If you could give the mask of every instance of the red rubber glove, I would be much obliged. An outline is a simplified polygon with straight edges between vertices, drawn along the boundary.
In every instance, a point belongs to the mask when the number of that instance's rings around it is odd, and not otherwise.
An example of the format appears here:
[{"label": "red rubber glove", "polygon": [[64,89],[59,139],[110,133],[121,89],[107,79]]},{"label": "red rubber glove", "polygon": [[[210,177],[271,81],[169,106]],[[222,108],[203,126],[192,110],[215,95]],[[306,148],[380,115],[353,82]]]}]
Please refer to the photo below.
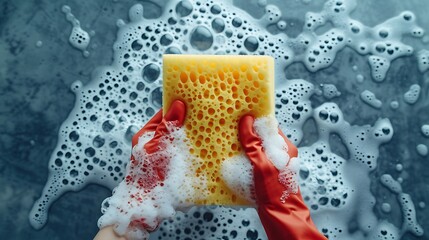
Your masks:
[{"label": "red rubber glove", "polygon": [[[178,127],[184,126],[183,125],[186,113],[186,106],[181,100],[175,100],[163,118],[161,110],[138,132],[132,137],[132,148],[137,145],[140,137],[147,132],[154,132],[153,138],[144,145],[144,148],[149,155],[165,148],[160,143],[160,141],[163,137],[168,136],[168,125]],[[144,194],[149,192],[158,185],[162,186],[166,176],[167,167],[169,163],[169,160],[161,157],[147,159],[151,164],[143,164],[143,169],[144,175],[139,175],[133,174],[133,168],[140,167],[142,166],[131,154],[130,171],[125,178],[127,184],[133,184],[137,183],[140,188],[144,189]],[[139,225],[150,231],[157,229],[149,226],[145,223],[145,219],[131,221],[131,225]],[[138,200],[139,196],[133,196]]]},{"label": "red rubber glove", "polygon": [[[328,239],[320,233],[312,221],[310,215],[309,211],[303,200],[299,190],[296,194],[291,192],[283,204],[281,200],[282,195],[285,190],[285,186],[279,182],[279,171],[271,162],[267,157],[264,151],[260,137],[255,132],[253,126],[255,120],[253,116],[247,115],[241,118],[239,124],[239,139],[246,154],[253,166],[254,182],[254,190],[257,206],[257,211],[269,240],[283,239],[294,240],[323,240]],[[297,156],[297,149],[285,136],[279,129],[279,134],[284,138],[288,148],[288,153],[291,159]]]}]

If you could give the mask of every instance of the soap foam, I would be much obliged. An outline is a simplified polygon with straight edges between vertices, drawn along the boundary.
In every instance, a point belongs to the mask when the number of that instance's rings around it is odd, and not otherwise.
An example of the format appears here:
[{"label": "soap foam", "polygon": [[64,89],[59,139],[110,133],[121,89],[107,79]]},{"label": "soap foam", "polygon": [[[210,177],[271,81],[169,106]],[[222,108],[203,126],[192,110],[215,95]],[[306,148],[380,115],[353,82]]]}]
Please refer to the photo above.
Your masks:
[{"label": "soap foam", "polygon": [[[280,200],[282,202],[287,201],[287,197],[292,193],[297,193],[298,189],[298,185],[297,172],[299,168],[299,162],[298,158],[289,159],[288,150],[286,143],[283,138],[279,133],[278,123],[274,116],[270,115],[265,117],[257,118],[254,123],[254,127],[256,132],[261,139],[264,151],[268,158],[279,171],[279,182],[285,186],[285,190]],[[242,154],[226,159],[222,164],[222,175],[228,185],[234,192],[238,192],[240,196],[244,196],[248,200],[253,203],[255,203],[255,196],[252,195],[253,190],[253,170],[249,160],[243,152]]]},{"label": "soap foam", "polygon": [[272,161],[273,165],[279,170],[282,170],[289,162],[290,158],[288,154],[288,147],[284,139],[279,134],[278,123],[274,116],[268,116],[255,120],[254,125],[255,131],[260,137],[262,141],[262,145],[268,158]]},{"label": "soap foam", "polygon": [[310,118],[312,114],[312,111],[310,98],[314,92],[314,85],[304,80],[290,80],[285,84],[280,84],[276,88],[275,92],[276,96],[275,103],[275,113],[281,129],[291,142],[298,144],[302,140],[303,134],[302,128],[306,120]]},{"label": "soap foam", "polygon": [[[102,210],[103,216],[99,219],[98,226],[102,228],[114,224],[114,230],[120,235],[125,235],[129,239],[148,239],[149,235],[148,230],[154,230],[160,223],[164,219],[173,217],[177,210],[189,208],[196,200],[203,199],[205,195],[196,195],[196,189],[206,189],[206,178],[202,177],[195,177],[192,169],[196,169],[190,164],[203,161],[190,154],[190,146],[184,128],[175,128],[169,125],[169,135],[162,138],[159,145],[162,149],[155,153],[149,154],[144,150],[144,145],[153,137],[153,133],[147,133],[140,137],[138,143],[133,149],[134,158],[127,167],[125,179],[113,191],[113,195],[105,200],[102,204]],[[256,132],[260,134],[263,146],[268,158],[279,170],[279,182],[284,185],[285,189],[279,201],[286,202],[289,194],[298,192],[297,171],[299,167],[299,162],[295,157],[290,165],[286,142],[278,132],[278,122],[273,115],[256,119],[254,125]],[[254,187],[253,170],[249,160],[243,153],[225,160],[222,165],[221,174],[227,184],[232,190],[255,204],[255,196],[252,195]],[[167,168],[165,181],[160,181],[155,168]]]},{"label": "soap foam", "polygon": [[427,146],[424,144],[418,144],[416,147],[416,149],[419,155],[423,157],[427,156],[429,151]]},{"label": "soap foam", "polygon": [[429,137],[429,124],[425,124],[421,126],[421,131],[422,133],[425,137]]},{"label": "soap foam", "polygon": [[87,32],[82,29],[80,25],[80,21],[72,14],[71,9],[68,5],[63,5],[62,10],[65,15],[67,20],[71,23],[73,27],[69,37],[69,42],[73,47],[82,51],[83,56],[88,57],[90,52],[86,50],[90,42],[90,36]]},{"label": "soap foam", "polygon": [[248,157],[243,153],[233,157],[225,159],[222,163],[221,170],[221,175],[224,180],[229,188],[239,196],[241,196],[248,201],[256,205],[253,194],[253,169]]},{"label": "soap foam", "polygon": [[423,49],[417,53],[418,67],[421,73],[426,72],[429,68],[429,50]]},{"label": "soap foam", "polygon": [[[277,9],[270,7],[260,19],[256,19],[225,1],[185,1],[171,0],[167,5],[158,19],[143,19],[141,4],[133,6],[129,11],[130,21],[117,20],[118,31],[112,64],[95,72],[91,82],[85,85],[77,81],[71,86],[76,95],[75,107],[59,130],[58,142],[49,162],[49,177],[40,198],[36,202],[30,214],[30,223],[38,229],[46,223],[48,210],[52,203],[66,192],[79,190],[91,182],[113,189],[124,178],[125,166],[130,153],[131,136],[161,107],[161,57],[163,53],[243,54],[272,55],[276,60],[276,116],[284,133],[296,144],[301,143],[303,123],[309,119],[314,120],[320,135],[317,142],[299,149],[301,161],[299,174],[302,193],[312,212],[312,216],[320,230],[331,239],[361,239],[365,236],[372,236],[376,239],[398,239],[408,231],[414,234],[422,234],[416,227],[402,228],[409,223],[404,222],[399,228],[385,221],[377,221],[372,210],[376,202],[370,191],[370,181],[368,175],[376,168],[380,144],[387,143],[393,135],[393,128],[387,119],[379,119],[372,125],[351,125],[345,121],[338,106],[333,103],[325,103],[312,109],[310,98],[314,92],[313,85],[306,80],[285,80],[283,69],[293,63],[301,62],[312,72],[332,65],[338,52],[347,47],[367,56],[372,70],[373,80],[379,82],[385,79],[390,63],[397,58],[413,54],[414,49],[404,43],[402,37],[408,35],[419,38],[425,33],[417,24],[417,19],[413,13],[406,11],[371,28],[350,17],[350,13],[357,7],[356,0],[327,0],[321,12],[307,12],[303,31],[295,38],[291,38],[281,31],[273,36],[267,29],[267,25],[283,26],[273,21],[284,18]],[[208,208],[193,208],[186,214],[178,213],[173,221],[164,221],[159,231],[151,235],[160,239],[165,235],[174,238],[177,230],[186,230],[186,234],[195,239],[207,237],[200,234],[194,227],[199,226],[208,236],[217,237],[249,236],[267,239],[254,209]],[[338,134],[350,154],[346,160],[333,153],[329,145],[329,136],[333,133]],[[199,45],[198,39],[205,36],[211,44],[209,48]],[[410,198],[407,205],[401,205],[401,213],[406,216],[406,209],[414,207]],[[350,219],[355,223],[356,229],[352,234],[348,231]],[[319,147],[332,161],[324,162],[325,158],[317,153]],[[329,170],[341,162],[343,166],[337,172]],[[327,196],[322,195],[324,186],[332,189]],[[424,57],[419,57],[419,63],[425,70]],[[324,33],[318,34],[315,30],[329,27]],[[260,7],[264,9],[269,6],[261,1]],[[197,31],[197,27],[203,27],[203,31]],[[416,220],[410,226],[417,226]]]},{"label": "soap foam", "polygon": [[279,171],[279,175],[278,178],[280,183],[284,185],[285,189],[280,199],[282,203],[286,202],[288,197],[291,193],[296,194],[298,190],[298,183],[297,174],[299,167],[299,159],[295,157],[291,159],[288,153],[288,147],[284,139],[279,133],[279,124],[275,117],[276,116],[269,115],[268,116],[256,119],[254,123],[254,127],[255,131],[261,139],[262,143],[262,146],[267,157]]},{"label": "soap foam", "polygon": [[414,84],[410,86],[409,90],[405,93],[404,94],[404,101],[409,104],[413,104],[416,103],[420,95],[421,88],[418,84]]},{"label": "soap foam", "polygon": [[330,99],[341,96],[341,91],[340,93],[334,84],[321,84],[322,89],[323,93],[323,96],[328,99]]},{"label": "soap foam", "polygon": [[375,95],[375,94],[368,90],[364,90],[360,95],[361,98],[363,102],[364,102],[370,106],[374,107],[375,108],[381,108],[382,104],[382,103]]},{"label": "soap foam", "polygon": [[[164,149],[149,155],[144,149],[144,145],[153,137],[153,133],[146,134],[140,137],[138,143],[133,149],[133,155],[135,160],[130,163],[127,168],[127,175],[123,181],[113,191],[112,197],[108,198],[103,202],[102,207],[103,216],[99,220],[98,224],[100,228],[113,225],[116,232],[121,235],[125,235],[130,239],[147,239],[149,235],[146,229],[151,230],[155,229],[163,219],[171,217],[175,214],[176,209],[183,209],[189,207],[194,200],[198,197],[194,193],[194,188],[200,188],[204,189],[204,179],[196,179],[189,165],[192,158],[194,158],[189,151],[185,133],[183,128],[175,129],[170,126],[168,136],[161,139],[160,144]],[[166,176],[164,181],[159,181],[156,168],[166,168]]]},{"label": "soap foam", "polygon": [[400,193],[402,192],[402,188],[400,183],[394,180],[392,176],[388,174],[383,174],[380,179],[381,183],[385,186],[391,191],[395,193]]}]

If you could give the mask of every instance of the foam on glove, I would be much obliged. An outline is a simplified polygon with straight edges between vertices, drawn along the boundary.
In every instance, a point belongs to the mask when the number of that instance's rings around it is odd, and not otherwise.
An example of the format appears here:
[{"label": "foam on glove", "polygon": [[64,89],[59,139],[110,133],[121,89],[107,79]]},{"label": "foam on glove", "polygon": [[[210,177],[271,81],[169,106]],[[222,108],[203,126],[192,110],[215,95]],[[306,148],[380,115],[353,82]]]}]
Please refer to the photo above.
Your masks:
[{"label": "foam on glove", "polygon": [[[270,115],[255,119],[254,126],[255,131],[261,139],[263,148],[269,160],[279,171],[278,180],[285,188],[285,189],[279,201],[284,203],[289,195],[298,191],[298,182],[297,173],[299,170],[299,159],[297,158],[290,159],[286,142],[280,134],[278,129],[279,125],[274,115]],[[227,159],[222,163],[221,170],[222,177],[225,181],[230,189],[253,204],[255,204],[255,197],[252,190],[254,188],[253,169],[251,164],[246,155],[243,153]]]},{"label": "foam on glove", "polygon": [[[143,146],[153,137],[153,133],[147,133],[141,136],[138,143],[133,149],[134,160],[127,167],[127,177],[114,189],[112,197],[108,198],[103,202],[102,207],[103,216],[98,220],[98,226],[102,228],[113,224],[115,231],[120,235],[125,235],[129,239],[147,239],[149,235],[147,230],[154,230],[162,220],[173,216],[179,210],[191,206],[191,203],[197,201],[199,196],[195,194],[195,189],[206,189],[204,176],[200,176],[197,180],[191,171],[189,159],[196,158],[190,154],[188,145],[183,128],[176,128],[171,125],[169,137],[163,137],[160,142],[161,150],[151,154],[146,153]],[[150,189],[145,188],[147,179],[157,179],[152,175],[157,173],[149,170],[159,166],[160,160],[166,162],[167,173],[164,181],[160,182],[153,182],[154,188]]]},{"label": "foam on glove", "polygon": [[[153,137],[153,132],[144,133],[139,139],[138,143],[133,149],[134,160],[127,167],[127,176],[113,192],[112,197],[106,199],[102,205],[103,216],[99,219],[98,224],[100,228],[113,225],[117,234],[124,235],[129,239],[148,239],[150,231],[154,230],[165,219],[173,217],[177,210],[185,210],[196,202],[205,200],[210,197],[208,191],[204,192],[207,188],[207,178],[203,175],[196,176],[193,171],[192,163],[204,161],[189,152],[192,146],[187,137],[184,128],[177,128],[170,125],[168,134],[160,140],[160,150],[149,155],[144,149],[144,145]],[[296,192],[297,187],[295,166],[300,165],[295,159],[287,166],[288,157],[286,144],[283,138],[278,134],[278,121],[271,115],[254,120],[255,129],[262,133],[273,133],[260,135],[265,151],[270,153],[270,160],[274,163],[273,158],[284,161],[279,169],[278,181],[285,185],[284,201],[291,192]],[[254,183],[252,166],[245,154],[239,154],[223,161],[220,167],[220,175],[229,189],[240,197],[247,200],[251,205],[256,206],[253,194]],[[147,188],[149,179],[157,179],[153,175],[157,173],[149,170],[157,167],[164,162],[167,170],[165,180],[151,183],[149,185],[154,187],[149,189]]]},{"label": "foam on glove", "polygon": [[278,123],[274,116],[269,116],[257,119],[256,119],[254,123],[255,132],[259,135],[262,141],[262,146],[264,147],[266,155],[271,160],[275,167],[279,170],[283,169],[288,163],[290,159],[289,155],[287,154],[288,148],[286,143],[282,136],[279,135],[278,131]]}]

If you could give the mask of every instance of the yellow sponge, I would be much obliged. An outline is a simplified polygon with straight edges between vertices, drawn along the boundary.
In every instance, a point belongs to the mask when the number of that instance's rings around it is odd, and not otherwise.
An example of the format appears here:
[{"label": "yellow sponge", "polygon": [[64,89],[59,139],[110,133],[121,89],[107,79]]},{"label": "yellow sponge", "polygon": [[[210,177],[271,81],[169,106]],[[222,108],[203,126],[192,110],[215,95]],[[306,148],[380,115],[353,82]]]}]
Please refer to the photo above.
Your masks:
[{"label": "yellow sponge", "polygon": [[204,196],[204,200],[195,204],[238,205],[250,205],[247,201],[230,190],[224,182],[220,175],[221,163],[226,159],[240,153],[241,147],[238,138],[238,122],[241,116],[249,113],[256,117],[266,116],[274,113],[274,61],[271,57],[263,56],[237,56],[215,55],[163,55],[163,97],[164,113],[168,110],[172,102],[177,99],[184,101],[187,107],[187,113],[184,125],[191,145],[191,153],[199,157],[203,162],[192,163],[197,177],[203,175],[207,178],[207,189],[199,190],[201,194],[208,192],[208,196]]}]

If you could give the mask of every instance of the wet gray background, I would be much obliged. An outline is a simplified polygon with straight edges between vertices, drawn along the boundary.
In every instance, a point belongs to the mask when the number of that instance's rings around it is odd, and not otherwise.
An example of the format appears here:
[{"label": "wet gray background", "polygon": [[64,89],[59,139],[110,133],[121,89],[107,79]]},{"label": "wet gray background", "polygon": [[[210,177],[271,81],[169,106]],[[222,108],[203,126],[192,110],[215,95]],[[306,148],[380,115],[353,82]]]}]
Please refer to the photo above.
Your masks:
[{"label": "wet gray background", "polygon": [[[138,1],[125,0],[61,1],[36,0],[32,1],[18,0],[0,0],[0,239],[91,239],[97,231],[96,221],[100,215],[100,202],[110,194],[110,190],[92,185],[77,193],[67,193],[52,206],[47,225],[38,232],[29,226],[28,213],[35,199],[39,196],[47,178],[49,157],[55,146],[59,127],[74,105],[74,96],[69,87],[72,82],[80,79],[84,84],[90,80],[92,71],[98,66],[110,64],[112,56],[112,46],[117,32],[116,23],[117,18],[127,19],[128,9]],[[341,98],[333,99],[343,111],[346,120],[353,124],[373,123],[378,117],[389,117],[396,133],[390,143],[381,147],[378,169],[373,172],[373,179],[387,172],[394,177],[399,176],[394,166],[400,161],[404,166],[402,187],[405,193],[409,193],[416,205],[420,202],[429,203],[429,166],[428,157],[419,157],[414,148],[419,143],[429,144],[428,139],[423,137],[420,131],[421,124],[429,124],[429,73],[423,74],[418,72],[415,57],[395,59],[384,82],[380,84],[371,81],[367,59],[347,48],[339,53],[333,65],[316,73],[310,73],[299,63],[286,68],[286,77],[291,78],[303,78],[316,85],[322,83],[334,83],[342,93]],[[366,24],[372,26],[405,10],[412,10],[416,15],[419,23],[428,33],[429,29],[429,1],[375,1],[361,1],[352,16]],[[288,25],[286,32],[291,36],[296,36],[300,31],[306,11],[319,11],[325,1],[313,0],[308,5],[296,0],[268,1],[281,7]],[[82,54],[67,42],[72,27],[60,10],[64,4],[70,5],[73,14],[80,20],[83,29],[96,31],[91,40],[89,58],[83,58]],[[376,110],[362,103],[359,98],[360,92],[368,88],[384,102],[400,99],[400,108],[395,111],[389,108],[389,104],[384,104],[381,110]],[[419,100],[413,107],[403,103],[401,97],[412,83],[421,84],[422,92]],[[420,239],[429,239],[429,209],[416,206],[418,221],[427,232]],[[396,201],[390,201],[392,205],[392,214],[382,213],[377,203],[375,211],[379,216],[399,225],[401,221],[401,214],[397,212]],[[160,13],[163,0],[156,4],[146,1],[140,1],[145,7],[145,17],[156,17]],[[373,193],[379,200],[388,199],[394,195],[375,181],[372,187]],[[235,1],[235,3],[257,17],[262,15],[262,10],[255,7],[255,1]],[[302,144],[307,145],[316,140],[314,125],[309,121],[305,126],[305,137]],[[345,157],[348,153],[336,137],[331,140],[338,145],[338,154]],[[405,40],[418,48],[423,46],[421,41],[409,38]],[[360,72],[365,78],[364,84],[358,84],[355,78]],[[315,96],[312,103],[317,107],[324,99]],[[42,47],[35,46],[37,41],[43,41]],[[357,72],[351,69],[355,65],[359,68]],[[404,239],[418,239],[408,235]]]}]

